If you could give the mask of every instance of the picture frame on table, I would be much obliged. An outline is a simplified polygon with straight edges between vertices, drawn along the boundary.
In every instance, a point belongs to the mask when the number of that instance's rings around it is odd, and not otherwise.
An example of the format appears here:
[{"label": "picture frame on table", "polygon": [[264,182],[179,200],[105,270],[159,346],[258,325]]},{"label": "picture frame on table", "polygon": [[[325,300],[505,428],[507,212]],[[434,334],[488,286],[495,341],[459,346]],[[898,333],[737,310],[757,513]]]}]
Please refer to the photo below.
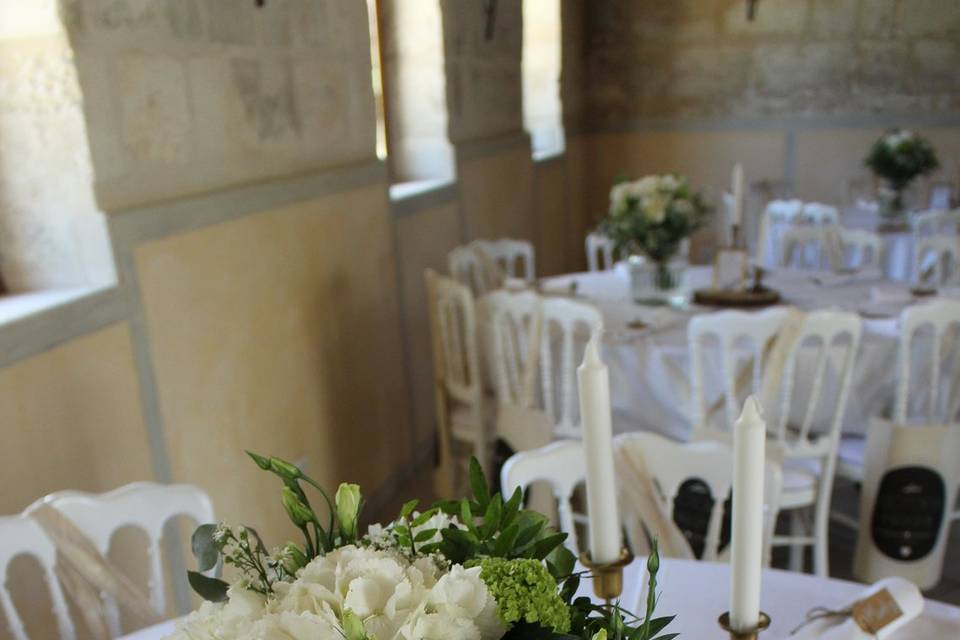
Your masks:
[{"label": "picture frame on table", "polygon": [[717,251],[715,258],[712,279],[712,288],[716,290],[741,290],[746,288],[749,275],[749,257],[745,249],[730,247],[721,247]]}]

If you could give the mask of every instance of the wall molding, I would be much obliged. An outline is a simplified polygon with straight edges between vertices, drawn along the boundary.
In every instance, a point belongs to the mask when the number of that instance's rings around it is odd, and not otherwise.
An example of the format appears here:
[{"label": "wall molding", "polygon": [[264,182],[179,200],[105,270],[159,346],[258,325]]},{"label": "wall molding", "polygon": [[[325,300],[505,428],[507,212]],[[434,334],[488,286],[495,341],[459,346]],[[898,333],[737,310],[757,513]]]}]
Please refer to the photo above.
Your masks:
[{"label": "wall molding", "polygon": [[475,160],[516,150],[521,147],[525,147],[530,155],[531,142],[529,134],[525,131],[517,131],[509,133],[483,138],[460,141],[454,143],[455,155],[458,164],[462,162]]},{"label": "wall molding", "polygon": [[459,195],[457,181],[454,180],[413,194],[395,198],[391,197],[390,208],[394,218],[403,218],[443,206],[457,204]]},{"label": "wall molding", "polygon": [[600,123],[588,124],[582,132],[589,134],[672,131],[691,132],[722,132],[726,131],[749,132],[811,131],[829,129],[867,129],[903,126],[934,128],[939,127],[960,127],[960,113],[942,114],[904,114],[813,116],[809,117],[795,116],[725,116],[694,118],[638,118],[616,123]]},{"label": "wall molding", "polygon": [[249,184],[110,213],[107,218],[115,248],[132,245],[229,221],[253,214],[262,213],[294,203],[307,201],[378,184],[385,184],[389,181],[385,162],[376,160],[358,164],[332,168],[293,177]]}]

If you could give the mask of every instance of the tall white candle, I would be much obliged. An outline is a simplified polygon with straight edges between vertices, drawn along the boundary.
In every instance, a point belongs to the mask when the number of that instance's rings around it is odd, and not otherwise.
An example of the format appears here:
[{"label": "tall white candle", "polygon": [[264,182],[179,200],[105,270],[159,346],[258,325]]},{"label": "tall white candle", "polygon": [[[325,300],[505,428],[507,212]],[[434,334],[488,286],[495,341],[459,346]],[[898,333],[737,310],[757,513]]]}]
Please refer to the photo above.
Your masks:
[{"label": "tall white candle", "polygon": [[731,225],[742,225],[743,209],[743,187],[744,177],[742,164],[738,163],[734,166],[732,181],[733,209],[731,215]]},{"label": "tall white candle", "polygon": [[582,421],[585,458],[591,559],[596,563],[609,563],[618,559],[621,551],[621,531],[617,507],[613,460],[609,375],[607,366],[600,360],[598,340],[600,332],[596,332],[586,347],[583,361],[578,370],[579,393]]},{"label": "tall white candle", "polygon": [[762,558],[766,426],[760,405],[755,396],[749,396],[746,401],[741,414],[734,426],[731,574],[730,623],[734,631],[747,631],[755,628],[759,620],[759,608]]}]

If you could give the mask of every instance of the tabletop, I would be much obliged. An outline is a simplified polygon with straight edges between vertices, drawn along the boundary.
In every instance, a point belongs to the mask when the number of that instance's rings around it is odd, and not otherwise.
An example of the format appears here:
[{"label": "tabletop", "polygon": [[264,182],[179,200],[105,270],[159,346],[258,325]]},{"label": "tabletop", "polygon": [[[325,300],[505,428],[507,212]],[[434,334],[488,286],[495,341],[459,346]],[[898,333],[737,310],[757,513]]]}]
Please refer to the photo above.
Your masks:
[{"label": "tabletop", "polygon": [[[629,298],[629,274],[624,268],[600,272],[570,274],[542,280],[542,291],[571,292],[571,283],[576,283],[574,296],[597,306],[603,314],[605,326],[603,358],[611,369],[611,389],[614,429],[618,432],[637,430],[657,431],[675,439],[686,440],[690,433],[689,353],[686,335],[687,324],[694,315],[717,310],[691,304],[681,308],[638,305]],[[843,425],[845,433],[862,433],[870,417],[883,413],[892,398],[898,334],[897,318],[902,309],[915,302],[906,284],[890,282],[875,272],[852,274],[790,270],[772,270],[765,282],[782,293],[784,302],[804,310],[831,309],[857,313],[864,319],[864,330]],[[688,268],[686,287],[690,290],[710,285],[711,267]],[[717,387],[714,391],[719,395],[719,362],[717,362]]]},{"label": "tabletop", "polygon": [[[658,603],[655,616],[674,615],[678,616],[663,632],[679,633],[680,637],[699,640],[722,639],[726,637],[717,624],[717,617],[729,609],[729,565],[676,559],[662,559],[658,580]],[[775,569],[765,569],[762,576],[761,610],[768,614],[772,621],[770,628],[759,636],[764,640],[779,640],[788,638],[791,631],[804,621],[807,611],[818,606],[837,608],[850,604],[866,589],[866,585],[840,580],[823,578]],[[893,635],[890,640],[925,640],[960,638],[960,608],[926,599],[923,614]],[[644,596],[644,561],[636,560],[626,569],[624,580],[626,587],[621,603],[635,613],[643,610],[639,603]],[[581,586],[582,595],[589,595],[592,587],[587,580]]]},{"label": "tabletop", "polygon": [[[729,565],[723,564],[663,558],[659,575],[657,616],[672,615],[678,616],[664,632],[679,633],[681,639],[705,640],[726,638],[716,623],[718,616],[729,609]],[[781,640],[789,637],[790,631],[803,621],[808,610],[816,606],[839,607],[853,602],[865,589],[866,585],[767,568],[763,573],[761,607],[772,619],[771,627],[760,636],[765,640]],[[926,640],[960,638],[960,608],[926,599],[923,614],[892,636],[891,640]],[[626,586],[621,602],[624,607],[636,613],[643,610],[639,603],[644,596],[644,559],[638,559],[626,568],[624,582]],[[175,631],[177,621],[169,621],[126,636],[121,640],[160,640]],[[581,595],[591,595],[592,585],[585,579],[581,585]]]}]

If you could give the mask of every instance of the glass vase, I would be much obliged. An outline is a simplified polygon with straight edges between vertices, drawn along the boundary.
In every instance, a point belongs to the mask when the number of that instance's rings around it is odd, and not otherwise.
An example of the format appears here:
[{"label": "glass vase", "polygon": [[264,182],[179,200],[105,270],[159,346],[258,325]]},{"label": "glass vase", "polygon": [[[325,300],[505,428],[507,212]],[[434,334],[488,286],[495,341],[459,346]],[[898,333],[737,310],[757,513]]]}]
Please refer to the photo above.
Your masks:
[{"label": "glass vase", "polygon": [[653,305],[680,304],[684,301],[684,287],[687,265],[683,259],[671,259],[660,261],[656,261],[640,256],[631,256],[628,261],[630,272],[631,297],[635,303]]},{"label": "glass vase", "polygon": [[904,197],[903,189],[898,189],[888,186],[880,189],[878,193],[880,219],[880,230],[885,231],[895,231],[905,229],[907,225],[907,210]]}]

